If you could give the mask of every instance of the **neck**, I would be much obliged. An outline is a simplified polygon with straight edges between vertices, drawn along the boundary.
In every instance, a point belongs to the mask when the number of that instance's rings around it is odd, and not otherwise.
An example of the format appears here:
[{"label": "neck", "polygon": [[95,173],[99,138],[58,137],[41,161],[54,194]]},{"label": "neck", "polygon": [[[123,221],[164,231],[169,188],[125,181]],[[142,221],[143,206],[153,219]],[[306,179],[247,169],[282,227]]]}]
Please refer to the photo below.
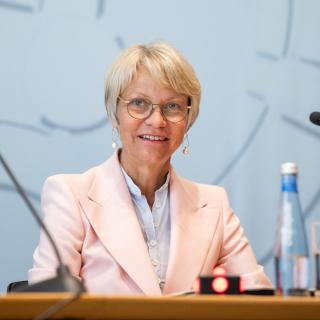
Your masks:
[{"label": "neck", "polygon": [[156,190],[160,188],[165,182],[167,173],[169,172],[170,166],[170,159],[166,162],[159,165],[151,164],[136,163],[135,159],[128,159],[122,151],[119,155],[119,159],[121,164],[124,169],[141,191],[141,192],[146,198],[151,209],[154,202],[155,194]]}]

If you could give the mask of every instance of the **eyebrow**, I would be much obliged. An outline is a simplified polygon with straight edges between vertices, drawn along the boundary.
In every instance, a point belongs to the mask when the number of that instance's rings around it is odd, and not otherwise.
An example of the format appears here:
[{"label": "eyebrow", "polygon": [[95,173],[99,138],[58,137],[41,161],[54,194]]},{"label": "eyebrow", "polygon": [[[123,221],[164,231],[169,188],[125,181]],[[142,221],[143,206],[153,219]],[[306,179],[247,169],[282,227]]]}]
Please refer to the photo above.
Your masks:
[{"label": "eyebrow", "polygon": [[[144,93],[140,92],[134,92],[130,94],[129,95],[129,96],[133,96],[134,95],[138,96],[142,96],[146,98],[151,101],[153,100],[150,96]],[[171,96],[168,98],[164,100],[166,101],[170,101],[179,99],[180,100],[184,99],[184,97],[176,96]],[[189,98],[187,97],[188,98],[187,102],[189,102]]]}]

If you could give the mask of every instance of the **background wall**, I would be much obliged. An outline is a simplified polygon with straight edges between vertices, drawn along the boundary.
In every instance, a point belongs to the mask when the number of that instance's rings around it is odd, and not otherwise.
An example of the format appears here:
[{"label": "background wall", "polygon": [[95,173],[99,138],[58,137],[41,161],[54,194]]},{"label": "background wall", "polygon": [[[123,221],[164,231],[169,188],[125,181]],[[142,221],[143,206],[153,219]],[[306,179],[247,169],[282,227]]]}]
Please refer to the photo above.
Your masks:
[{"label": "background wall", "polygon": [[[202,83],[203,97],[200,116],[190,133],[191,154],[184,157],[179,150],[174,159],[176,170],[185,177],[204,183],[222,185],[227,189],[232,206],[240,218],[259,261],[264,265],[269,276],[273,279],[272,247],[275,231],[280,179],[279,168],[284,161],[298,162],[300,172],[299,183],[301,200],[309,231],[310,222],[320,219],[320,187],[319,158],[320,128],[309,123],[308,117],[311,111],[320,110],[320,2],[315,0],[226,0],[222,1],[188,0],[178,1],[122,0],[70,1],[54,0],[0,0],[0,151],[9,162],[34,203],[38,208],[42,183],[47,176],[63,172],[80,172],[105,160],[113,152],[111,146],[111,127],[106,118],[103,101],[104,73],[122,48],[134,43],[165,39],[181,50],[193,65]],[[32,254],[39,237],[39,230],[1,167],[0,169],[0,195],[1,213],[0,236],[0,291],[4,291],[8,282],[26,278],[26,273],[32,262]]]}]

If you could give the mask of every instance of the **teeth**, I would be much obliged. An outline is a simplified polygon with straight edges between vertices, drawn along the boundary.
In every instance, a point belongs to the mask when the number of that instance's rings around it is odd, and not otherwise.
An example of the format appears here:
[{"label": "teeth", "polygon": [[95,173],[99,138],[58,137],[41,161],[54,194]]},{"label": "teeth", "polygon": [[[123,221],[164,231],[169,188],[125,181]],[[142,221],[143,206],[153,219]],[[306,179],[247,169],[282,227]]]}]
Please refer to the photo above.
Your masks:
[{"label": "teeth", "polygon": [[153,140],[158,141],[163,141],[166,139],[163,137],[151,135],[142,135],[142,138],[145,139],[155,141]]}]

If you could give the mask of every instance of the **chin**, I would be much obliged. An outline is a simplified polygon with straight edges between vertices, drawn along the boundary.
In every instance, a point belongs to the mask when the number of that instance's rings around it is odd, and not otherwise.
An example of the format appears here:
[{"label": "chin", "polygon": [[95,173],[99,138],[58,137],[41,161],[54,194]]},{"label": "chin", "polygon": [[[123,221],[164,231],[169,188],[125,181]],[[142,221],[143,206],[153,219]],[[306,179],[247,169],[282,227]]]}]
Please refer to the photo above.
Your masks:
[{"label": "chin", "polygon": [[153,151],[147,151],[138,155],[139,161],[150,164],[159,165],[163,165],[169,161],[170,161],[171,155],[160,153]]}]

